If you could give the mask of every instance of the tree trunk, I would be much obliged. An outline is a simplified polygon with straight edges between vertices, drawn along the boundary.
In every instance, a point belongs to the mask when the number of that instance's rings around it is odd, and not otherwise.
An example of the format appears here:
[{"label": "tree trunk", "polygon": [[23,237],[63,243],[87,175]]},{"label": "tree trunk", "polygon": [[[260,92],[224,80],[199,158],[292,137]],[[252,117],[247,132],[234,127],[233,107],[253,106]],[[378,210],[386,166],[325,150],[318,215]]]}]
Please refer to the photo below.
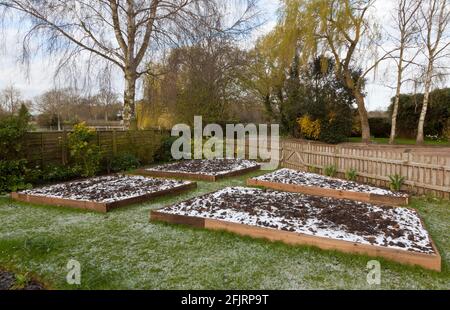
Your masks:
[{"label": "tree trunk", "polygon": [[371,142],[371,138],[370,127],[368,119],[368,114],[365,106],[365,102],[364,97],[360,91],[357,88],[353,90],[358,108],[358,112],[360,117],[361,124],[362,138],[362,142],[368,144]]},{"label": "tree trunk", "polygon": [[424,125],[426,117],[429,101],[431,85],[432,73],[433,71],[431,67],[427,70],[427,74],[425,83],[424,96],[422,109],[419,120],[417,137],[416,144],[419,145],[423,145],[425,140],[424,137]]},{"label": "tree trunk", "polygon": [[123,118],[124,126],[126,130],[133,130],[137,129],[136,117],[135,108],[135,103],[136,85],[137,75],[132,70],[128,70],[128,73],[125,74],[125,88],[124,97]]},{"label": "tree trunk", "polygon": [[395,143],[396,136],[397,130],[397,121],[399,106],[401,92],[403,75],[403,59],[404,51],[403,44],[402,44],[400,53],[400,57],[398,65],[398,72],[397,81],[396,94],[394,102],[393,112],[392,116],[391,131],[389,143],[391,145]]},{"label": "tree trunk", "polygon": [[108,122],[109,120],[109,104],[106,104],[104,107],[104,118],[105,122]]},{"label": "tree trunk", "polygon": [[398,116],[400,93],[397,93],[395,99],[394,104],[392,117],[391,132],[389,142],[389,144],[393,145],[395,143],[397,128],[396,130],[397,124],[397,116]]},{"label": "tree trunk", "polygon": [[347,67],[343,72],[336,72],[336,74],[343,82],[352,92],[355,98],[358,109],[361,125],[362,138],[362,142],[368,144],[371,142],[371,138],[370,127],[368,119],[368,114],[365,105],[365,101],[364,96],[361,90],[363,85],[361,85],[362,79],[360,79],[356,83]]}]

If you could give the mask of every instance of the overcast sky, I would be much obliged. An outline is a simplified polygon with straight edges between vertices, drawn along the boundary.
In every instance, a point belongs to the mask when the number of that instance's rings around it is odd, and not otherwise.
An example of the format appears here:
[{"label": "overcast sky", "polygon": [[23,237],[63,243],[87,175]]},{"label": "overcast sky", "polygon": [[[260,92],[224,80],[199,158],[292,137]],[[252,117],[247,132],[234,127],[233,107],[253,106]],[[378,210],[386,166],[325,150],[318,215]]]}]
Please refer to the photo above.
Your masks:
[{"label": "overcast sky", "polygon": [[[20,89],[25,99],[30,99],[53,87],[54,83],[53,78],[55,60],[43,56],[35,57],[30,65],[28,74],[25,74],[24,68],[20,63],[19,58],[21,46],[21,39],[14,26],[11,26],[3,32],[3,38],[0,42],[0,89],[12,84],[16,87]],[[369,110],[386,109],[390,103],[390,99],[394,94],[393,90],[382,85],[392,83],[389,79],[390,73],[394,72],[392,64],[386,63],[380,69],[375,81],[371,81],[366,90],[368,94],[367,99],[367,106]],[[267,22],[252,36],[253,39],[271,30],[276,25],[278,2],[277,0],[260,0],[260,6],[264,13],[264,18]],[[383,25],[387,25],[391,19],[389,12],[393,5],[394,0],[378,0],[374,12],[377,18],[381,21]],[[118,83],[117,88],[118,92],[122,93],[122,86]]]}]

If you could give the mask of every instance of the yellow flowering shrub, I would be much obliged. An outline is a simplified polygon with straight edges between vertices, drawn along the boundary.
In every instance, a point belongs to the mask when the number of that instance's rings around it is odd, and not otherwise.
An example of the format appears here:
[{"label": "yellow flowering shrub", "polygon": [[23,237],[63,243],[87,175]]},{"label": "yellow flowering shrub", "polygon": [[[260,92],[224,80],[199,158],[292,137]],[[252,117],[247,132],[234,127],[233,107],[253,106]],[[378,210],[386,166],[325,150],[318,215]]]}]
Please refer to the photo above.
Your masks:
[{"label": "yellow flowering shrub", "polygon": [[300,129],[301,134],[307,139],[318,140],[320,136],[321,130],[321,124],[320,120],[318,120],[312,121],[310,117],[308,116],[304,116],[300,118],[299,117],[298,122]]}]

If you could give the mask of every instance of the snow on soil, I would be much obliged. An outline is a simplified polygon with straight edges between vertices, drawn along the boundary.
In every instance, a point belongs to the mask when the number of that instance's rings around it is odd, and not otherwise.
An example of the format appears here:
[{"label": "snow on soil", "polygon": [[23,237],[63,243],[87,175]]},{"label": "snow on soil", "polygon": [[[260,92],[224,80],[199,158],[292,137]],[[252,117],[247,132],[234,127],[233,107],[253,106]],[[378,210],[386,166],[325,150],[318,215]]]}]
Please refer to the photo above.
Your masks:
[{"label": "snow on soil", "polygon": [[322,197],[316,197],[299,194],[240,187],[228,188],[200,197],[195,198],[158,211],[163,213],[213,219],[267,228],[294,232],[309,235],[366,244],[376,245],[408,251],[424,253],[434,253],[430,238],[415,210],[404,208],[393,208],[385,206],[380,206],[359,202]]},{"label": "snow on soil", "polygon": [[204,175],[220,176],[228,173],[242,170],[250,168],[259,166],[258,163],[253,161],[240,159],[214,159],[212,160],[192,160],[182,161],[170,164],[162,165],[146,169],[148,171],[161,171],[175,173],[190,173]]},{"label": "snow on soil", "polygon": [[329,177],[316,174],[298,171],[290,169],[281,169],[272,173],[254,178],[255,180],[303,186],[312,187],[317,187],[329,189],[343,190],[353,192],[369,193],[384,196],[407,197],[407,194],[388,190],[354,182]]},{"label": "snow on soil", "polygon": [[140,176],[112,175],[105,176],[67,183],[63,183],[24,191],[20,193],[38,196],[84,201],[92,201],[100,203],[110,203],[141,196],[153,193],[176,188],[191,183],[186,181],[169,180],[163,179],[151,178]]}]

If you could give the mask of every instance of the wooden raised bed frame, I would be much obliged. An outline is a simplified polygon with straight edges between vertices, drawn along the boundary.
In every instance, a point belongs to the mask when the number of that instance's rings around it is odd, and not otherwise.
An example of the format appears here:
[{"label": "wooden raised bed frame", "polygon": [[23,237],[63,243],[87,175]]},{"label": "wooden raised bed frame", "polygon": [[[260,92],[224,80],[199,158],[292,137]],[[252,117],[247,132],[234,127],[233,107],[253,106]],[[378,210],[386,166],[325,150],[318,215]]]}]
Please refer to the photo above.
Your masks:
[{"label": "wooden raised bed frame", "polygon": [[182,185],[169,189],[143,195],[109,203],[102,203],[98,202],[50,197],[26,194],[19,193],[15,192],[11,193],[11,198],[14,200],[28,203],[66,207],[88,210],[104,213],[106,213],[113,209],[130,205],[144,202],[154,198],[178,193],[196,188],[197,184],[194,182]]},{"label": "wooden raised bed frame", "polygon": [[343,190],[324,188],[313,186],[306,186],[291,184],[286,184],[275,182],[265,181],[253,179],[247,179],[247,185],[251,186],[268,188],[280,191],[299,193],[315,196],[320,196],[341,199],[347,199],[357,201],[366,202],[374,204],[380,204],[392,206],[405,206],[409,204],[409,196],[399,197],[360,192],[355,192]]},{"label": "wooden raised bed frame", "polygon": [[229,177],[244,175],[251,172],[259,170],[262,167],[259,165],[256,166],[234,171],[218,175],[210,175],[194,173],[184,172],[157,171],[151,171],[144,169],[140,169],[135,172],[136,175],[140,175],[153,177],[166,178],[184,179],[210,182],[216,182],[221,179]]},{"label": "wooden raised bed frame", "polygon": [[322,237],[312,236],[298,233],[259,227],[244,224],[240,224],[219,220],[169,214],[161,212],[157,210],[152,210],[150,214],[150,222],[163,222],[173,224],[188,225],[186,226],[219,231],[225,231],[255,238],[266,239],[270,241],[278,241],[292,245],[304,245],[313,246],[325,250],[334,250],[346,253],[367,255],[373,257],[381,257],[393,261],[409,265],[416,265],[434,271],[441,271],[441,257],[434,243],[430,238],[433,248],[436,254],[430,254],[420,253],[384,247]]}]

